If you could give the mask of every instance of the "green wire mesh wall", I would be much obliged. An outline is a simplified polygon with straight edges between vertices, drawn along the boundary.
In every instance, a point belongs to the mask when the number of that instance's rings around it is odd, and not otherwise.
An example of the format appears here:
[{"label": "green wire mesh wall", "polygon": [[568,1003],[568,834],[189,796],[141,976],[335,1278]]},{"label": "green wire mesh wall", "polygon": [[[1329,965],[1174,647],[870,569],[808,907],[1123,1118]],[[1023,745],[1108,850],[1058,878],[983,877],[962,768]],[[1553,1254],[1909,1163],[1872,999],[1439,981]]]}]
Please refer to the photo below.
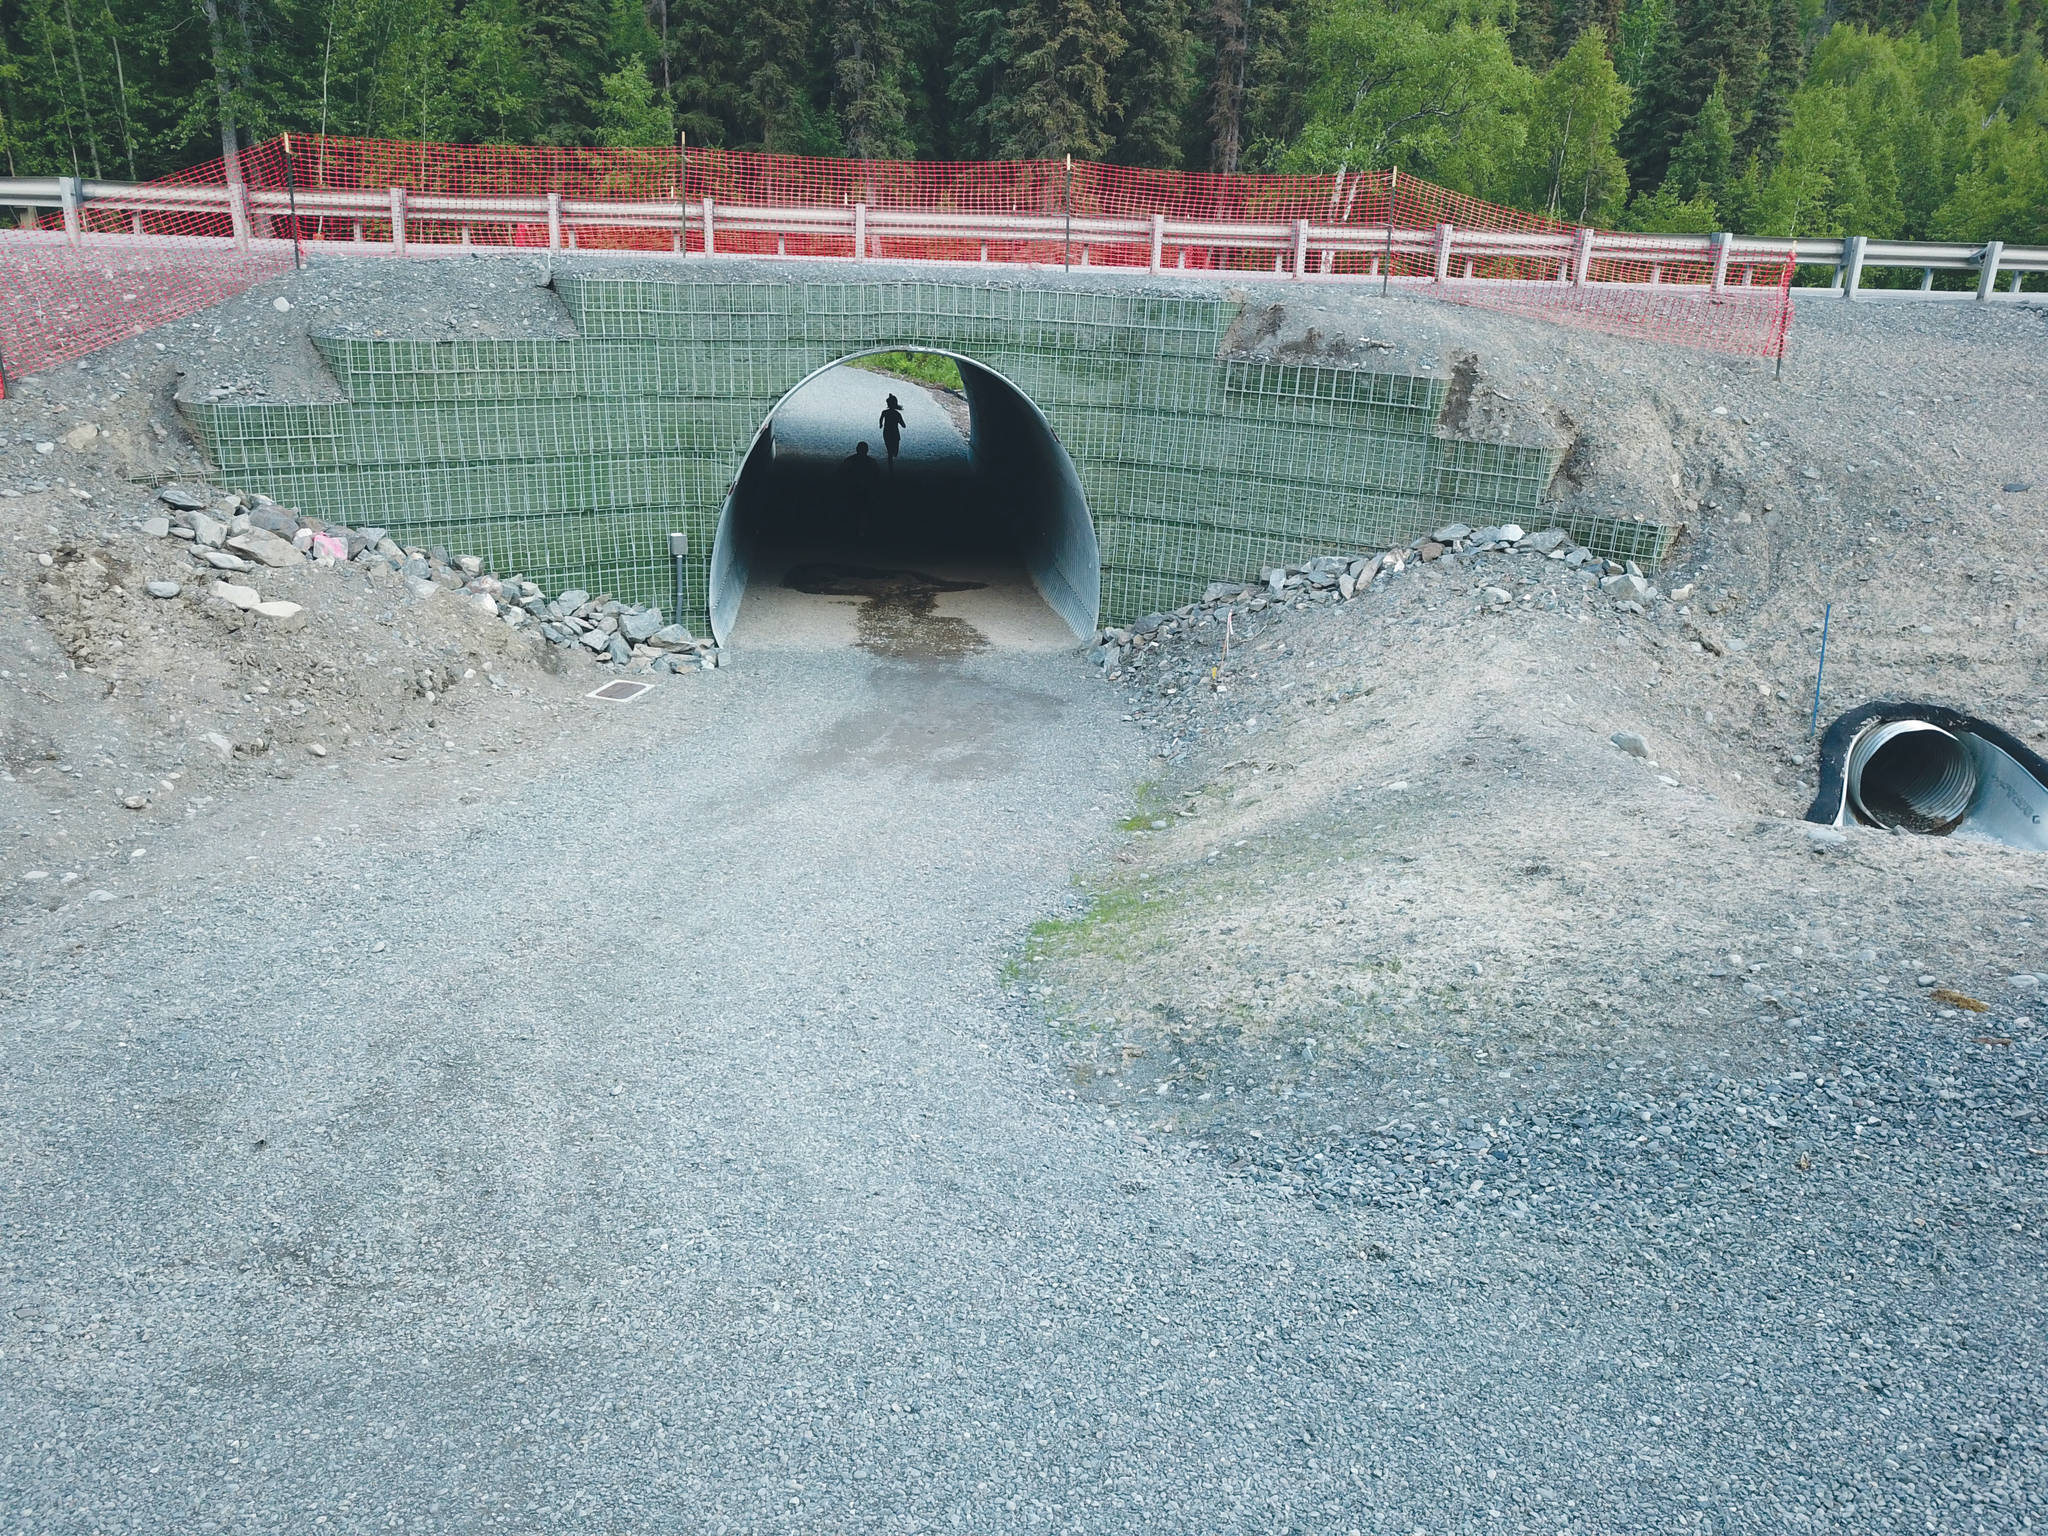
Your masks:
[{"label": "green wire mesh wall", "polygon": [[[1184,604],[1213,579],[1253,579],[1262,569],[1323,553],[1387,548],[1443,522],[1541,524],[1540,499],[1556,465],[1549,449],[1447,438],[1437,428],[1447,385],[1440,377],[1224,359],[1219,353],[1238,306],[1210,299],[940,282],[745,282],[560,275],[555,282],[581,333],[567,341],[315,338],[347,397],[343,404],[188,403],[182,408],[224,478],[333,522],[386,527],[403,542],[477,554],[498,571],[670,607],[677,594],[667,534],[689,534],[680,619],[702,628],[711,542],[727,487],[761,421],[798,382],[822,366],[864,349],[925,347],[965,354],[1009,378],[1043,410],[1076,464],[1101,539],[1104,623]],[[1575,538],[1612,557],[1661,560],[1675,531],[1655,524],[1599,518],[1568,523]]]}]

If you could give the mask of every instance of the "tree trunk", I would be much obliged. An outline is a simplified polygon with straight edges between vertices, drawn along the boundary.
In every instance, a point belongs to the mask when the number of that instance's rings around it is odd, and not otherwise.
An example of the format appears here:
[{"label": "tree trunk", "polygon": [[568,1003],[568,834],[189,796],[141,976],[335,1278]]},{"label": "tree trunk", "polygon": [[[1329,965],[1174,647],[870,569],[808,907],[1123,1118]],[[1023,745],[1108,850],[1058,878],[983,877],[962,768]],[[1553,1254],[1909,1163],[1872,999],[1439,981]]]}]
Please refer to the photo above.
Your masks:
[{"label": "tree trunk", "polygon": [[674,101],[671,67],[671,50],[669,36],[669,21],[668,0],[657,0],[661,43],[661,54],[663,74],[663,101],[673,113]]},{"label": "tree trunk", "polygon": [[125,149],[130,182],[138,180],[133,137],[125,79],[125,71],[118,40],[118,24],[112,12],[110,3],[103,3],[109,31],[109,39],[116,72]]},{"label": "tree trunk", "polygon": [[208,26],[218,103],[220,138],[226,181],[231,186],[240,185],[242,177],[230,74],[231,67],[221,29],[218,0],[198,0]]},{"label": "tree trunk", "polygon": [[1217,67],[1214,79],[1211,124],[1214,131],[1211,156],[1213,170],[1228,174],[1237,171],[1242,147],[1246,60],[1249,49],[1249,0],[1218,0],[1214,13],[1218,34]]},{"label": "tree trunk", "polygon": [[76,131],[72,121],[69,102],[61,87],[61,70],[55,54],[53,30],[46,20],[42,30],[52,83],[57,86],[67,144],[74,177],[82,177]]},{"label": "tree trunk", "polygon": [[82,61],[75,22],[70,1],[64,0],[64,12],[74,65],[74,73],[79,92],[81,112],[84,118],[89,152],[95,180],[103,176],[99,155],[96,131],[93,126],[89,103],[89,97],[82,70]]}]

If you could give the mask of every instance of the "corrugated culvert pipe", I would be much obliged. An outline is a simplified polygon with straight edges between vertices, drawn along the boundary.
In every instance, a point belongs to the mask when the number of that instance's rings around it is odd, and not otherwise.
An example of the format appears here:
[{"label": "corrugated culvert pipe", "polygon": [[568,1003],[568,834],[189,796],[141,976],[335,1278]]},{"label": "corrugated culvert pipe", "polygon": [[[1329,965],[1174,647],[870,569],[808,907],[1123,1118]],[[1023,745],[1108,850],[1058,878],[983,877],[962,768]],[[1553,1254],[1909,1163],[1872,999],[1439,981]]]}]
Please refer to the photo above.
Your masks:
[{"label": "corrugated culvert pipe", "polygon": [[1806,819],[1828,825],[1863,824],[1919,834],[1975,836],[2021,848],[2048,851],[2048,762],[1998,726],[1941,706],[1883,701],[1849,712],[1835,721],[1822,742],[1820,788]]}]

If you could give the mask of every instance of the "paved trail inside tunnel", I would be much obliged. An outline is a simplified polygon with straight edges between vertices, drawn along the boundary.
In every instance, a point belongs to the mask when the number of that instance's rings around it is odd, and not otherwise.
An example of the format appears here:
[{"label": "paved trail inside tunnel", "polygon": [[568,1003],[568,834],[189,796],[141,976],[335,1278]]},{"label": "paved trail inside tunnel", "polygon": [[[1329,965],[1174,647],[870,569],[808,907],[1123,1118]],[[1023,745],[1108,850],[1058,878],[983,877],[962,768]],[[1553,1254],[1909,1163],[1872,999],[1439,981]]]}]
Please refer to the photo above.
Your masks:
[{"label": "paved trail inside tunnel", "polygon": [[1432,1530],[1488,1526],[1492,1508],[1599,1530],[1663,1524],[1684,1481],[1706,1490],[1752,1451],[1732,1432],[1680,1463],[1615,1449],[1642,1403],[1599,1373],[1607,1360],[1656,1354],[1663,1318],[1581,1290],[1570,1300],[1449,1284],[1456,1262],[1410,1264],[1428,1215],[1331,1214],[1106,1126],[1069,1096],[1006,992],[1002,966],[1033,919],[1071,906],[1070,877],[1129,803],[1147,748],[1081,666],[1039,653],[912,665],[845,650],[765,653],[608,713],[594,703],[555,743],[514,764],[465,755],[458,741],[420,802],[390,798],[374,776],[308,800],[283,784],[232,833],[197,826],[157,847],[155,887],[49,930],[3,1075],[13,1341],[0,1385],[0,1488],[20,1530]]}]

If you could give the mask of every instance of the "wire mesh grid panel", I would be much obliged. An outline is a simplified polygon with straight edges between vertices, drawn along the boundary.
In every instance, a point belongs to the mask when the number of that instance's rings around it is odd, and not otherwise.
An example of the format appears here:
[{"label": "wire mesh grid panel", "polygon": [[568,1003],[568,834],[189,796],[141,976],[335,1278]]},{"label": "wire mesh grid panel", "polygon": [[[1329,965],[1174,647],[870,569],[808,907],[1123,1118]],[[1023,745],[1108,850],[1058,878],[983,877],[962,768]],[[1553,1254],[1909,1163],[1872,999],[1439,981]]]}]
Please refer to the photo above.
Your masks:
[{"label": "wire mesh grid panel", "polygon": [[[924,345],[957,352],[1006,376],[1037,403],[1072,456],[1099,530],[1106,620],[1185,603],[1214,578],[1250,579],[1268,565],[1401,543],[1452,516],[1475,523],[1534,519],[1557,458],[1548,446],[1463,441],[1438,426],[1447,383],[1435,374],[1262,363],[1219,355],[1236,309],[1204,302],[923,282],[744,284],[609,278],[577,281],[566,297],[600,334],[572,341],[322,338],[320,344],[350,400],[338,405],[203,403],[183,407],[217,464],[329,521],[386,525],[415,543],[433,540],[543,578],[644,601],[672,601],[669,530],[691,534],[682,619],[698,626],[718,509],[760,422],[801,378],[863,346]],[[1656,526],[1593,518],[1571,530],[1602,553],[1658,558],[1670,534]]]}]

